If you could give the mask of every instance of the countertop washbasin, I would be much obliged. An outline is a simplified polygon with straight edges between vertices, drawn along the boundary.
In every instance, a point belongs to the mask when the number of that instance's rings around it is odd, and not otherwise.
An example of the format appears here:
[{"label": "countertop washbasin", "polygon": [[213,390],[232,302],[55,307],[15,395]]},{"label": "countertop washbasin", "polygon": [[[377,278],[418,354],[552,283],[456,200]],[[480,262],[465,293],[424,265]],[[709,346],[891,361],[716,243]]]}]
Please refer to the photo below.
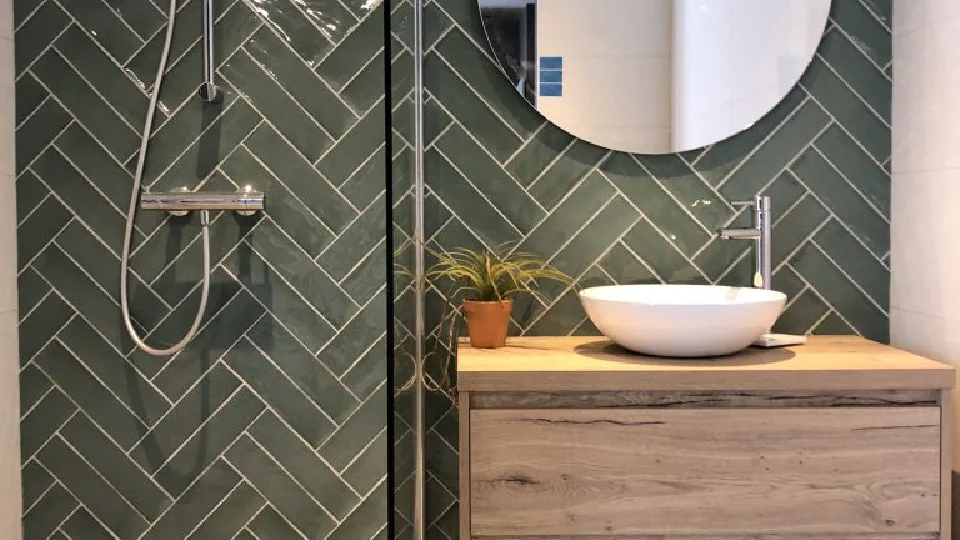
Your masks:
[{"label": "countertop washbasin", "polygon": [[669,357],[705,357],[731,354],[745,348],[770,329],[781,313],[787,297],[781,292],[752,288],[700,285],[619,285],[595,287],[583,290],[580,294],[581,301],[587,314],[596,327],[607,337],[623,347],[639,353]]}]

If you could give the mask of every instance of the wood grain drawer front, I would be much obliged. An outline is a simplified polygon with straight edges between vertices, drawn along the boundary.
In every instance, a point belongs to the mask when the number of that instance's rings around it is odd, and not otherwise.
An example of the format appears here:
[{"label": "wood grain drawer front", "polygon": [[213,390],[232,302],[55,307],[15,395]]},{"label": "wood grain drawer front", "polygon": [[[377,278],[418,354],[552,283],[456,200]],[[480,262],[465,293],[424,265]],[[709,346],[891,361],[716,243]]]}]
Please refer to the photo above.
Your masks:
[{"label": "wood grain drawer front", "polygon": [[476,410],[470,413],[471,534],[475,537],[610,535],[771,533],[775,534],[910,533],[939,531],[940,415],[937,407],[670,410]]}]

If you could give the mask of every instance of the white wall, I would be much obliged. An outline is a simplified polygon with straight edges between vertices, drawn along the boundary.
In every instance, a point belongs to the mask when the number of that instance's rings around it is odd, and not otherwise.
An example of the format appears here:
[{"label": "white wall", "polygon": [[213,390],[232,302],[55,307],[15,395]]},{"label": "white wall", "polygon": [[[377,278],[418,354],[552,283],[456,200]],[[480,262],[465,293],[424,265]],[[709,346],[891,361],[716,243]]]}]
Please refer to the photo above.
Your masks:
[{"label": "white wall", "polygon": [[604,0],[600,3],[581,0],[539,0],[537,4],[537,56],[562,56],[564,63],[563,97],[538,97],[537,109],[558,126],[592,143],[611,148],[667,153],[671,151],[672,51],[672,0]]},{"label": "white wall", "polygon": [[12,0],[0,0],[0,487],[0,536],[14,540],[21,540],[21,492],[19,426],[19,356],[17,335],[16,244],[16,195],[14,183],[15,168],[14,153],[14,80]]},{"label": "white wall", "polygon": [[[891,307],[891,344],[960,367],[960,184],[960,37],[960,3],[956,0],[894,0],[893,35],[893,56],[894,60],[892,134]],[[954,409],[953,470],[960,471],[960,448],[956,437],[959,413]],[[960,536],[956,523],[958,516],[956,487],[954,497],[955,538]]]},{"label": "white wall", "polygon": [[749,127],[776,105],[794,86],[808,65],[821,39],[830,6],[827,0],[675,0],[674,5],[674,73],[673,148],[680,150],[698,148],[724,139]]}]

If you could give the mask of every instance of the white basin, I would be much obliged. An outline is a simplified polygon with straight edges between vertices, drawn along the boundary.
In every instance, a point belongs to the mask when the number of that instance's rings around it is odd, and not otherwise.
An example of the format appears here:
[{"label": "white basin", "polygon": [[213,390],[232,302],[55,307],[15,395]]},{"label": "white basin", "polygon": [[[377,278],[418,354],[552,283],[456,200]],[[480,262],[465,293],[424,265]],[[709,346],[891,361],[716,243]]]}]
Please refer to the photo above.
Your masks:
[{"label": "white basin", "polygon": [[595,287],[584,290],[580,293],[582,303],[590,319],[603,334],[621,346],[639,353],[670,357],[701,357],[731,354],[747,347],[758,337],[769,331],[784,307],[786,296],[780,292],[751,288],[698,285],[624,285]]}]

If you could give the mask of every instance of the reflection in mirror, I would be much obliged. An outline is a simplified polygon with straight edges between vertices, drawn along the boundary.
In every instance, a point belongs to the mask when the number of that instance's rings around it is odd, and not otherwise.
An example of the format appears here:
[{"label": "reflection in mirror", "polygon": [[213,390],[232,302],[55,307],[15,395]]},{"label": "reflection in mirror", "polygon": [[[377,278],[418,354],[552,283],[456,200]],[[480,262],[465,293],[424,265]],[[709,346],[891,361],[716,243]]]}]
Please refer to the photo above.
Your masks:
[{"label": "reflection in mirror", "polygon": [[493,52],[511,83],[538,111],[557,126],[582,139],[610,149],[647,154],[678,152],[703,147],[727,138],[753,125],[792,89],[815,54],[828,18],[831,0],[478,0],[484,25]]}]

